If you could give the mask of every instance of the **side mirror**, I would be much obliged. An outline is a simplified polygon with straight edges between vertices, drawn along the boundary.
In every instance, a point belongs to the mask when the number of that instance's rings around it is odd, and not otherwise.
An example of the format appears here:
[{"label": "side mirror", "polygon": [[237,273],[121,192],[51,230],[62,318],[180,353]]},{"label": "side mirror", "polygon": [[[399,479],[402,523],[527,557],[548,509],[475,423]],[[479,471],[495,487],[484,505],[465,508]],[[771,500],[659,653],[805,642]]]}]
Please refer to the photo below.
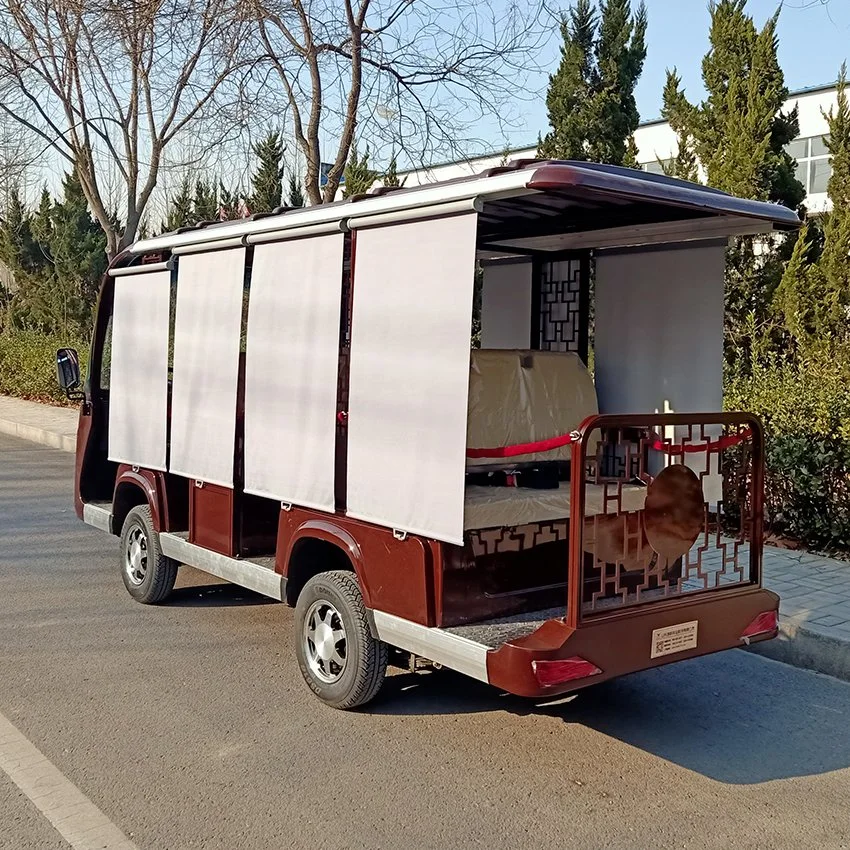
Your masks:
[{"label": "side mirror", "polygon": [[80,387],[81,381],[78,355],[76,350],[71,348],[64,348],[57,351],[56,360],[57,381],[60,387],[69,399],[79,399],[82,395],[75,391]]}]

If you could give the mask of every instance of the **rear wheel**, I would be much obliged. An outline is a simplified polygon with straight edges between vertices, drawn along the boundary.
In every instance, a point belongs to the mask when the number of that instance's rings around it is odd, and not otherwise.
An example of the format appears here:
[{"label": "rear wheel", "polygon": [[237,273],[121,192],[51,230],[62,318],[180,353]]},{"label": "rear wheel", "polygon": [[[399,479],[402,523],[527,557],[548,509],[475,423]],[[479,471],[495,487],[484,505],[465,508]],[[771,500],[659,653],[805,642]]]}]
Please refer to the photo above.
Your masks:
[{"label": "rear wheel", "polygon": [[126,588],[132,597],[143,604],[156,604],[165,600],[172,590],[176,579],[177,563],[162,554],[158,535],[154,528],[149,506],[143,505],[132,508],[126,518],[122,529],[121,540],[121,573]]},{"label": "rear wheel", "polygon": [[300,593],[296,607],[296,652],[299,666],[307,684],[322,701],[334,708],[350,709],[367,703],[376,696],[384,680],[387,664],[387,645],[372,636],[366,610],[355,575],[347,571],[332,571],[317,575],[308,581]]}]

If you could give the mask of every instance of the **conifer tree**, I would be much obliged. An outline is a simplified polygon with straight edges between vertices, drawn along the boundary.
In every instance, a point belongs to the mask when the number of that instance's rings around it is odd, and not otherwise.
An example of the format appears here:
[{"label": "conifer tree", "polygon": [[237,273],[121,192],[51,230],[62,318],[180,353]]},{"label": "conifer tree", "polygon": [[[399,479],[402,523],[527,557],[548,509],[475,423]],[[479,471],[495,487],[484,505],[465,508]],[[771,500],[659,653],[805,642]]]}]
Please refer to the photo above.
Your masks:
[{"label": "conifer tree", "polygon": [[52,230],[49,243],[57,283],[65,291],[68,302],[76,306],[71,318],[79,323],[80,327],[86,327],[99,290],[100,281],[107,264],[105,235],[101,227],[93,220],[76,170],[66,175],[63,184],[63,200],[54,206],[52,216]]},{"label": "conifer tree", "polygon": [[246,211],[244,198],[241,186],[228,187],[224,184],[223,180],[219,180],[219,209],[217,218],[223,221],[243,218]]},{"label": "conifer tree", "polygon": [[253,151],[258,159],[258,165],[251,179],[251,194],[247,200],[250,213],[270,212],[281,205],[282,200],[284,167],[283,162],[285,147],[279,132],[272,131],[262,140],[253,146]]},{"label": "conifer tree", "polygon": [[15,275],[16,290],[8,301],[8,314],[13,325],[50,332],[63,331],[87,332],[100,281],[106,265],[106,235],[91,216],[76,172],[72,172],[64,178],[62,199],[54,204],[45,190],[34,215],[28,211],[16,191],[12,193],[0,232],[0,257]]},{"label": "conifer tree", "polygon": [[368,192],[381,174],[369,166],[370,151],[368,145],[362,156],[358,154],[357,146],[353,145],[349,161],[344,170],[344,184],[343,197],[347,198]]},{"label": "conifer tree", "polygon": [[850,339],[847,327],[848,309],[850,305],[850,176],[850,103],[847,92],[846,66],[842,66],[839,77],[836,107],[825,114],[830,134],[825,139],[831,158],[832,173],[827,188],[832,210],[822,217],[823,246],[819,257],[812,259],[814,226],[808,223],[801,232],[776,294],[776,306],[783,317],[785,326],[797,343],[805,348],[827,346]]},{"label": "conifer tree", "polygon": [[214,221],[218,219],[219,207],[218,197],[215,182],[198,179],[195,184],[195,191],[193,201],[193,217],[195,222],[208,221]]},{"label": "conifer tree", "polygon": [[397,166],[397,159],[395,155],[391,159],[388,167],[382,179],[383,186],[388,187],[403,187],[407,179],[401,180],[398,175]]},{"label": "conifer tree", "polygon": [[[698,161],[709,185],[742,197],[781,203],[797,209],[806,193],[795,177],[795,163],[784,148],[799,132],[796,108],[788,113],[782,111],[788,92],[777,56],[777,11],[759,31],[746,9],[746,0],[717,0],[710,5],[710,47],[701,65],[706,97],[698,106],[688,102],[675,69],[668,72],[664,93],[664,114],[678,134],[679,156],[674,168],[692,179]],[[747,370],[754,342],[753,328],[762,334],[771,323],[772,303],[794,244],[781,236],[772,241],[746,237],[738,239],[727,255],[725,299],[726,363]]]},{"label": "conifer tree", "polygon": [[305,206],[305,197],[299,181],[294,172],[291,172],[288,179],[287,202],[288,207],[299,208]]},{"label": "conifer tree", "polygon": [[579,0],[563,17],[560,25],[562,41],[560,66],[550,78],[546,102],[551,130],[538,144],[539,155],[546,158],[604,162],[620,165],[636,166],[636,148],[632,136],[640,120],[633,91],[642,72],[646,53],[645,41],[647,22],[646,8],[643,2],[633,14],[629,0],[600,0],[599,15],[590,0]]},{"label": "conifer tree", "polygon": [[702,165],[708,184],[742,197],[778,202],[792,208],[797,208],[805,196],[804,188],[795,178],[795,161],[785,152],[785,146],[799,134],[797,108],[788,113],[782,111],[788,92],[778,60],[776,31],[779,12],[773,15],[759,32],[746,10],[746,0],[718,0],[711,4],[710,48],[702,63],[702,78],[708,95],[700,105],[693,105],[687,100],[676,70],[668,71],[664,94],[664,115],[679,136],[680,145]]},{"label": "conifer tree", "polygon": [[190,179],[187,174],[183,179],[176,194],[170,199],[165,221],[162,226],[163,231],[169,231],[188,226],[194,223],[193,203],[194,197]]}]

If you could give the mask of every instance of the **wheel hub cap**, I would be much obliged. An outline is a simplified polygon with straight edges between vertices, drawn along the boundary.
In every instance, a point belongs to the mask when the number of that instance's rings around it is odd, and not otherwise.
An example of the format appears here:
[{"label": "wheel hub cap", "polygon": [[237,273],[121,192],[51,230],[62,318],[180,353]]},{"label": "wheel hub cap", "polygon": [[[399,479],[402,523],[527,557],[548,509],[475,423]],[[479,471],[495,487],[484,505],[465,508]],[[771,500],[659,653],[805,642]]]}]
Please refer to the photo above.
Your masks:
[{"label": "wheel hub cap", "polygon": [[303,645],[305,657],[310,670],[321,682],[330,683],[337,681],[344,672],[347,660],[347,643],[345,630],[341,616],[335,607],[327,601],[319,600],[310,607],[304,620]]},{"label": "wheel hub cap", "polygon": [[145,534],[142,528],[134,526],[127,537],[124,564],[125,573],[130,583],[136,586],[141,585],[146,576],[148,563],[147,552],[147,542]]}]

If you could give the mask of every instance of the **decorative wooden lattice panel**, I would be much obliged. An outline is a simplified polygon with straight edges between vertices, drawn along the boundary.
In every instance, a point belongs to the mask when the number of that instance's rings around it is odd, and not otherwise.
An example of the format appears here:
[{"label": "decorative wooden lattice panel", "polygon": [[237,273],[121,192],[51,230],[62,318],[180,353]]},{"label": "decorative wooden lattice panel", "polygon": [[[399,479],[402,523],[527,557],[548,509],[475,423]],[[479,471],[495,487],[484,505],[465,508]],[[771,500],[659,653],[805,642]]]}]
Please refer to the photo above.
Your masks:
[{"label": "decorative wooden lattice panel", "polygon": [[535,280],[534,302],[537,319],[537,346],[540,350],[577,352],[586,363],[588,350],[589,291],[589,257],[585,255],[576,255],[539,263]]}]

